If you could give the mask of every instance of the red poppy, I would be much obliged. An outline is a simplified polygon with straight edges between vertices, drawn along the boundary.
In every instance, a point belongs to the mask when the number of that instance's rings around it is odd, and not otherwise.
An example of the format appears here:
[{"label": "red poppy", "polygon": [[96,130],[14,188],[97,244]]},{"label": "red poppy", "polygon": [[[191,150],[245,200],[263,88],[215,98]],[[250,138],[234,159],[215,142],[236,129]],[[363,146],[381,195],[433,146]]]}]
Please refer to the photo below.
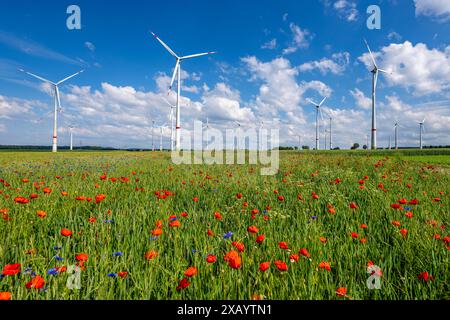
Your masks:
[{"label": "red poppy", "polygon": [[0,292],[0,301],[6,301],[11,300],[11,293],[9,292]]},{"label": "red poppy", "polygon": [[347,288],[343,287],[339,287],[336,291],[336,294],[341,297],[343,297],[347,295]]},{"label": "red poppy", "polygon": [[282,261],[278,260],[274,262],[274,263],[280,272],[281,271],[287,271],[288,268],[286,263]]},{"label": "red poppy", "polygon": [[129,272],[119,272],[118,275],[119,277],[123,278],[127,277],[128,273]]},{"label": "red poppy", "polygon": [[60,232],[62,236],[67,237],[72,236],[73,233],[69,229],[63,228]]},{"label": "red poppy", "polygon": [[3,268],[2,275],[7,276],[15,275],[16,274],[20,272],[21,268],[21,264],[8,264]]},{"label": "red poppy", "polygon": [[33,288],[38,289],[39,289],[43,288],[45,284],[45,280],[41,277],[38,275],[33,278],[26,284],[26,288],[29,289]]},{"label": "red poppy", "polygon": [[364,244],[367,242],[366,238],[361,238],[360,241],[363,245]]},{"label": "red poppy", "polygon": [[45,218],[47,214],[46,213],[45,211],[39,210],[37,212],[37,216],[40,218]]},{"label": "red poppy", "polygon": [[407,204],[408,202],[408,200],[404,198],[399,200],[398,199],[398,203],[403,204]]},{"label": "red poppy", "polygon": [[52,189],[48,188],[43,188],[42,190],[44,194],[48,194],[52,193]]},{"label": "red poppy", "polygon": [[269,269],[270,265],[270,262],[264,262],[259,265],[259,269],[262,273],[263,272]]},{"label": "red poppy", "polygon": [[410,218],[414,217],[413,216],[413,213],[411,212],[406,212],[405,215],[405,217]]},{"label": "red poppy", "polygon": [[190,284],[187,278],[183,278],[179,283],[179,284],[176,289],[178,291],[179,291],[186,288],[190,286]]},{"label": "red poppy", "polygon": [[367,229],[367,225],[366,224],[362,224],[361,223],[360,228],[365,229]]},{"label": "red poppy", "polygon": [[237,193],[236,196],[237,199],[241,199],[243,197],[242,193]]},{"label": "red poppy", "polygon": [[206,259],[207,262],[210,263],[215,263],[217,261],[217,257],[216,256],[212,254],[208,254],[207,258]]},{"label": "red poppy", "polygon": [[351,202],[349,206],[351,209],[357,209],[358,207],[355,202]]},{"label": "red poppy", "polygon": [[103,194],[99,194],[101,195],[98,195],[95,197],[96,203],[99,203],[105,199],[106,199],[106,196]]},{"label": "red poppy", "polygon": [[214,232],[212,230],[208,229],[207,234],[209,236],[214,236]]},{"label": "red poppy", "polygon": [[75,257],[76,260],[82,262],[86,262],[88,259],[88,254],[82,253],[78,254]]},{"label": "red poppy", "polygon": [[419,279],[424,281],[426,282],[430,280],[433,280],[434,279],[432,275],[431,275],[427,272],[421,272],[418,276]]},{"label": "red poppy", "polygon": [[278,195],[278,200],[280,201],[284,201],[285,197],[284,199],[284,196],[280,195],[279,197]]},{"label": "red poppy", "polygon": [[249,226],[247,230],[249,233],[258,233],[259,231],[257,227],[255,226]]},{"label": "red poppy", "polygon": [[286,250],[290,249],[289,248],[287,243],[285,242],[279,242],[279,248]]},{"label": "red poppy", "polygon": [[331,214],[335,214],[335,209],[331,207],[331,208],[328,209],[328,212]]},{"label": "red poppy", "polygon": [[178,220],[176,220],[169,223],[170,228],[171,227],[180,227],[181,225],[180,221]]},{"label": "red poppy", "polygon": [[224,261],[228,262],[228,263],[231,268],[238,269],[241,267],[241,259],[237,251],[231,250],[233,251],[228,252],[224,257]]},{"label": "red poppy", "polygon": [[193,202],[198,202],[199,200],[199,198],[195,197],[193,198]]},{"label": "red poppy", "polygon": [[408,203],[411,205],[418,205],[419,201],[417,199],[413,199]]},{"label": "red poppy", "polygon": [[289,258],[291,262],[298,262],[299,258],[299,255],[297,254],[291,254]]},{"label": "red poppy", "polygon": [[214,215],[215,219],[222,220],[222,216],[219,212],[215,212]]},{"label": "red poppy", "polygon": [[36,194],[31,194],[30,197],[30,199],[34,199],[38,198],[38,195]]},{"label": "red poppy", "polygon": [[359,237],[358,233],[354,232],[352,232],[351,235],[351,237],[355,239]]},{"label": "red poppy", "polygon": [[192,277],[196,275],[197,273],[197,268],[195,267],[190,267],[185,271],[184,275],[187,277]]},{"label": "red poppy", "polygon": [[310,254],[306,248],[301,248],[299,252],[299,254],[307,258],[310,258],[311,255]]},{"label": "red poppy", "polygon": [[400,204],[396,203],[392,204],[391,203],[391,208],[398,210],[402,210],[402,208]]},{"label": "red poppy", "polygon": [[435,202],[440,202],[441,200],[441,198],[436,197],[435,199],[434,197],[432,201]]},{"label": "red poppy", "polygon": [[326,243],[327,242],[327,238],[323,237],[320,237],[319,239],[322,243]]},{"label": "red poppy", "polygon": [[21,204],[25,204],[29,203],[29,199],[22,197],[15,197],[14,200],[14,202]]},{"label": "red poppy", "polygon": [[245,248],[244,244],[236,241],[232,242],[232,245],[240,252],[244,252]]},{"label": "red poppy", "polygon": [[331,269],[330,263],[328,262],[322,261],[324,262],[320,262],[319,264],[319,268],[324,269],[328,271],[332,270]]},{"label": "red poppy", "polygon": [[94,217],[91,217],[87,220],[91,223],[93,223],[97,221],[98,220]]},{"label": "red poppy", "polygon": [[152,231],[152,235],[154,236],[158,236],[162,235],[163,232],[161,228],[157,228],[153,230]]},{"label": "red poppy", "polygon": [[408,230],[404,228],[400,230],[400,233],[404,236],[406,236],[408,231],[406,231]]},{"label": "red poppy", "polygon": [[151,260],[157,257],[158,253],[156,251],[152,250],[151,250],[147,252],[146,252],[144,256],[145,258],[146,259],[150,261]]},{"label": "red poppy", "polygon": [[264,241],[265,237],[265,235],[263,234],[261,235],[260,235],[256,238],[256,242],[258,243],[262,243]]}]

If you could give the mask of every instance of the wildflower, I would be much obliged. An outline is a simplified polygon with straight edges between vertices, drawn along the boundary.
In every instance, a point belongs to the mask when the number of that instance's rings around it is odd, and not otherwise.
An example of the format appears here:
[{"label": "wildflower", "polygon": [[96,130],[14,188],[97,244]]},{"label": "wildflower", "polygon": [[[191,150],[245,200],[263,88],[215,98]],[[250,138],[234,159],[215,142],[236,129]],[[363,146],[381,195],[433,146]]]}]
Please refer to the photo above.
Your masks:
[{"label": "wildflower", "polygon": [[47,214],[46,213],[45,211],[39,210],[37,212],[37,216],[40,218],[45,218]]},{"label": "wildflower", "polygon": [[270,262],[264,262],[259,265],[259,269],[262,273],[263,272],[269,269],[270,265]]},{"label": "wildflower", "polygon": [[233,234],[230,230],[229,232],[223,235],[223,239],[227,239],[232,237]]},{"label": "wildflower", "polygon": [[404,228],[400,230],[400,233],[404,236],[406,236],[408,231],[406,231],[408,230]]},{"label": "wildflower", "polygon": [[276,266],[277,267],[279,271],[287,271],[288,267],[287,269],[287,264],[285,262],[278,260],[274,262],[274,266],[275,264]]},{"label": "wildflower", "polygon": [[409,204],[412,205],[418,205],[419,203],[420,202],[416,199],[411,199],[413,200],[409,201]]},{"label": "wildflower", "polygon": [[328,271],[332,270],[331,269],[330,263],[328,262],[323,261],[319,263],[319,267],[320,269],[324,269]]},{"label": "wildflower", "polygon": [[154,236],[158,236],[162,235],[163,232],[162,229],[158,228],[153,230],[152,231],[152,235]]},{"label": "wildflower", "polygon": [[83,253],[79,253],[81,254],[78,254],[75,256],[76,260],[82,262],[86,262],[88,259],[88,254]]},{"label": "wildflower", "polygon": [[73,233],[69,229],[63,228],[60,232],[62,236],[67,237],[72,236]]},{"label": "wildflower", "polygon": [[214,236],[214,232],[212,230],[208,229],[207,234],[209,236]]},{"label": "wildflower", "polygon": [[299,254],[307,258],[310,258],[311,255],[310,254],[306,248],[301,248],[299,252]]},{"label": "wildflower", "polygon": [[418,275],[418,279],[427,282],[434,279],[432,275],[431,275],[427,272],[422,272]]},{"label": "wildflower", "polygon": [[108,276],[109,277],[113,277],[113,278],[117,277],[117,274],[113,273],[109,273]]},{"label": "wildflower", "polygon": [[179,220],[176,220],[171,222],[170,221],[169,226],[173,228],[177,228],[181,226],[181,224]]},{"label": "wildflower", "polygon": [[347,288],[343,287],[339,287],[336,291],[336,294],[341,297],[345,297],[347,294]]},{"label": "wildflower", "polygon": [[157,257],[158,253],[156,251],[152,250],[151,250],[147,252],[146,252],[144,256],[146,260],[147,259],[149,261]]},{"label": "wildflower", "polygon": [[0,292],[0,301],[4,301],[11,300],[11,293],[9,292]]},{"label": "wildflower", "polygon": [[91,217],[87,220],[91,223],[93,223],[97,221],[98,220],[94,217]]},{"label": "wildflower", "polygon": [[45,284],[45,280],[41,277],[38,275],[34,277],[26,284],[26,288],[29,289],[33,288],[38,289],[39,289],[43,288]]},{"label": "wildflower", "polygon": [[393,221],[392,224],[393,225],[397,227],[400,227],[401,225],[402,224],[398,221]]},{"label": "wildflower", "polygon": [[220,220],[222,220],[222,216],[219,212],[215,212],[214,215],[215,219]]},{"label": "wildflower", "polygon": [[265,236],[266,235],[262,234],[260,235],[256,238],[256,242],[259,244],[263,242],[265,238]]},{"label": "wildflower", "polygon": [[278,200],[280,201],[284,201],[285,200],[284,196],[280,195],[279,197],[278,195]]},{"label": "wildflower", "polygon": [[405,217],[410,218],[414,217],[413,216],[413,213],[409,211],[405,213]]},{"label": "wildflower", "polygon": [[62,261],[65,260],[61,257],[57,255],[53,257],[56,261]]},{"label": "wildflower", "polygon": [[237,193],[236,196],[237,199],[241,199],[243,197],[242,193]]},{"label": "wildflower", "polygon": [[291,254],[289,258],[291,263],[298,262],[299,258],[299,255],[297,254]]},{"label": "wildflower", "polygon": [[113,253],[114,258],[115,257],[119,257],[123,255],[123,253],[121,252],[117,252]]},{"label": "wildflower", "polygon": [[327,238],[323,237],[320,237],[319,239],[322,243],[326,243],[327,242]]},{"label": "wildflower", "polygon": [[255,226],[249,226],[247,229],[248,232],[251,233],[258,233],[259,231],[257,227]]},{"label": "wildflower", "polygon": [[367,229],[367,225],[366,224],[362,224],[361,223],[360,228],[365,229]]},{"label": "wildflower", "polygon": [[349,206],[351,209],[357,209],[358,207],[355,202],[351,202]]},{"label": "wildflower", "polygon": [[289,250],[288,244],[285,242],[279,242],[279,248],[286,250]]},{"label": "wildflower", "polygon": [[237,251],[231,250],[233,251],[228,252],[224,257],[224,261],[228,262],[228,263],[231,268],[238,269],[241,267],[241,259]]},{"label": "wildflower", "polygon": [[128,272],[119,272],[118,275],[120,278],[125,278],[128,274]]},{"label": "wildflower", "polygon": [[57,275],[58,273],[58,269],[56,268],[51,268],[53,269],[49,269],[47,273],[47,275]]},{"label": "wildflower", "polygon": [[232,245],[240,252],[244,252],[245,248],[244,244],[236,241],[232,242]]},{"label": "wildflower", "polygon": [[8,264],[3,268],[2,275],[5,276],[9,276],[14,275],[20,272],[21,268],[21,264]]},{"label": "wildflower", "polygon": [[355,239],[359,237],[358,233],[354,232],[352,232],[351,235],[351,237]]},{"label": "wildflower", "polygon": [[190,267],[185,271],[184,275],[187,277],[192,277],[196,275],[197,273],[197,268],[195,267]]},{"label": "wildflower", "polygon": [[187,278],[183,278],[179,283],[179,284],[176,289],[178,291],[179,291],[186,288],[190,286],[190,284]]},{"label": "wildflower", "polygon": [[217,261],[217,257],[216,256],[212,254],[208,254],[207,259],[206,257],[206,262],[211,263],[215,263]]}]

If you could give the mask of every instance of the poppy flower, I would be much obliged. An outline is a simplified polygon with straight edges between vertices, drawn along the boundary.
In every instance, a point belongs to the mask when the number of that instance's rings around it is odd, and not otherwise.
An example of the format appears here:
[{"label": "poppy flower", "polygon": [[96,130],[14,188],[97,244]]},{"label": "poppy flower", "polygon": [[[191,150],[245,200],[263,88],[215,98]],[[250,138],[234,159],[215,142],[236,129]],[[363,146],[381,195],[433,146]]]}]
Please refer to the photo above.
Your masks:
[{"label": "poppy flower", "polygon": [[196,275],[197,273],[197,268],[195,267],[190,267],[185,271],[184,275],[187,277],[192,277]]},{"label": "poppy flower", "polygon": [[147,252],[146,252],[144,256],[146,260],[147,259],[149,261],[157,257],[158,253],[156,251],[152,250],[151,250]]},{"label": "poppy flower", "polygon": [[183,217],[188,217],[188,216],[187,212],[182,212],[181,215]]},{"label": "poppy flower", "polygon": [[95,197],[96,203],[99,203],[107,198],[106,197],[104,194],[99,194],[101,195],[98,195]]},{"label": "poppy flower", "polygon": [[257,209],[252,209],[251,214],[254,215],[258,214],[259,212],[259,210]]},{"label": "poppy flower", "polygon": [[441,200],[441,198],[437,197],[435,199],[434,197],[432,201],[435,202],[440,202]]},{"label": "poppy flower", "polygon": [[320,269],[324,269],[328,271],[332,270],[331,269],[330,263],[328,262],[323,261],[319,263],[319,267]]},{"label": "poppy flower", "polygon": [[2,275],[7,276],[15,275],[16,274],[20,272],[21,268],[21,264],[8,264],[3,268]]},{"label": "poppy flower", "polygon": [[328,209],[328,213],[333,214],[335,214],[335,209],[331,207],[331,208]]},{"label": "poppy flower", "polygon": [[215,212],[214,215],[215,219],[220,220],[222,220],[222,216],[219,212]]},{"label": "poppy flower", "polygon": [[169,223],[170,228],[171,227],[180,227],[181,224],[179,220],[176,220]]},{"label": "poppy flower", "polygon": [[301,248],[299,252],[299,254],[307,258],[310,258],[311,255],[310,254],[306,248]]},{"label": "poppy flower", "polygon": [[399,202],[397,203],[402,204],[407,204],[408,202],[408,200],[404,198],[397,201]]},{"label": "poppy flower", "polygon": [[278,260],[274,262],[274,266],[275,264],[276,266],[277,267],[279,271],[287,271],[288,268],[286,263],[282,261]]},{"label": "poppy flower", "polygon": [[232,242],[232,245],[240,252],[244,252],[245,248],[244,244],[236,241]]},{"label": "poppy flower", "polygon": [[207,259],[206,257],[206,262],[211,263],[215,263],[217,261],[217,257],[216,256],[212,254],[208,254]]},{"label": "poppy flower", "polygon": [[30,195],[30,199],[35,199],[39,197],[38,195],[33,193],[33,194]]},{"label": "poppy flower", "polygon": [[366,224],[362,224],[361,223],[360,228],[365,229],[367,229],[367,225]]},{"label": "poppy flower", "polygon": [[408,230],[404,228],[400,230],[400,233],[404,236],[406,236],[408,231],[406,231]]},{"label": "poppy flower", "polygon": [[233,251],[228,252],[224,257],[224,261],[228,262],[228,263],[231,268],[238,269],[241,267],[241,259],[237,251],[231,250]]},{"label": "poppy flower", "polygon": [[199,198],[195,197],[193,198],[193,202],[198,202],[199,200]]},{"label": "poppy flower", "polygon": [[63,228],[60,232],[62,236],[67,237],[72,236],[73,233],[69,229]]},{"label": "poppy flower", "polygon": [[9,292],[0,292],[0,301],[6,301],[11,300],[11,293]]},{"label": "poppy flower", "polygon": [[339,287],[336,291],[336,294],[341,297],[343,297],[347,295],[347,288],[343,287]]},{"label": "poppy flower", "polygon": [[319,239],[322,243],[326,243],[327,242],[327,238],[323,237],[320,237]]},{"label": "poppy flower", "polygon": [[284,196],[280,195],[279,197],[278,195],[278,200],[280,201],[284,201],[285,200]]},{"label": "poppy flower", "polygon": [[237,199],[241,199],[243,197],[242,193],[237,193],[236,196]]},{"label": "poppy flower", "polygon": [[351,202],[349,206],[351,209],[357,209],[358,207],[355,202]]},{"label": "poppy flower", "polygon": [[355,239],[359,237],[358,233],[354,232],[352,232],[351,235],[351,237]]},{"label": "poppy flower", "polygon": [[396,203],[392,204],[391,203],[391,208],[392,208],[396,210],[402,210],[402,208],[400,204]]},{"label": "poppy flower", "polygon": [[410,218],[414,217],[413,216],[413,213],[409,211],[410,212],[406,212],[405,215],[405,217]]},{"label": "poppy flower", "polygon": [[63,196],[68,196],[68,192],[62,191],[61,194]]},{"label": "poppy flower", "polygon": [[29,199],[22,197],[15,197],[14,200],[14,202],[21,204],[25,204],[29,203]]},{"label": "poppy flower", "polygon": [[409,201],[409,204],[412,205],[418,205],[419,203],[420,202],[416,199],[411,199],[413,200]]},{"label": "poppy flower", "polygon": [[87,220],[91,223],[93,223],[97,221],[98,220],[94,217],[91,217]]},{"label": "poppy flower", "polygon": [[265,238],[265,236],[266,235],[263,234],[259,235],[256,239],[256,241],[258,244],[263,242]]},{"label": "poppy flower", "polygon": [[214,236],[214,232],[212,230],[208,229],[207,234],[209,236]]},{"label": "poppy flower", "polygon": [[367,239],[365,238],[361,238],[360,241],[360,243],[365,244],[367,241]]},{"label": "poppy flower", "polygon": [[259,231],[257,227],[255,226],[249,226],[247,229],[248,232],[251,233],[258,233]]},{"label": "poppy flower", "polygon": [[45,218],[47,214],[46,213],[45,211],[39,210],[37,212],[37,216],[40,218]]},{"label": "poppy flower", "polygon": [[163,232],[161,228],[157,228],[153,230],[152,231],[152,235],[154,236],[158,236],[162,235]]},{"label": "poppy flower", "polygon": [[88,259],[88,254],[82,253],[78,254],[75,257],[76,260],[82,262],[86,262]]},{"label": "poppy flower", "polygon": [[286,250],[290,249],[289,248],[287,243],[285,242],[279,242],[279,248]]},{"label": "poppy flower", "polygon": [[269,269],[270,265],[270,262],[264,262],[259,265],[259,269],[262,273],[263,272]]},{"label": "poppy flower", "polygon": [[297,254],[291,254],[289,258],[292,263],[294,262],[298,262],[299,258],[299,255]]},{"label": "poppy flower", "polygon": [[178,291],[182,290],[190,286],[190,284],[187,278],[183,278],[179,283],[179,284],[176,289]]},{"label": "poppy flower", "polygon": [[48,194],[52,193],[52,189],[48,188],[43,188],[42,190],[44,194]]},{"label": "poppy flower", "polygon": [[26,288],[29,289],[33,288],[38,289],[39,289],[43,288],[45,284],[45,280],[41,277],[38,275],[33,278],[26,284]]},{"label": "poppy flower", "polygon": [[395,227],[400,227],[401,225],[402,224],[398,221],[392,221],[392,225],[397,226]]},{"label": "poppy flower", "polygon": [[419,279],[424,281],[427,282],[430,280],[433,280],[433,276],[431,275],[427,272],[421,272],[418,276]]}]

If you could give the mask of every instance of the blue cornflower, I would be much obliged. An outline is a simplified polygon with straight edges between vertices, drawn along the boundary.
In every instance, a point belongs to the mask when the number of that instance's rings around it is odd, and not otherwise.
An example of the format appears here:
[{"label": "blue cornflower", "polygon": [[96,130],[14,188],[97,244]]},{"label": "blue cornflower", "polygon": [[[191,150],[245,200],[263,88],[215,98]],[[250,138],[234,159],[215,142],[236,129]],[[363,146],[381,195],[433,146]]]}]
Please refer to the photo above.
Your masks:
[{"label": "blue cornflower", "polygon": [[121,252],[116,252],[112,254],[114,255],[112,256],[118,257],[123,255],[123,253]]},{"label": "blue cornflower", "polygon": [[112,278],[117,277],[117,274],[113,273],[109,273],[108,276],[109,277],[114,277]]},{"label": "blue cornflower", "polygon": [[50,269],[48,270],[47,275],[56,275],[58,274],[58,270],[55,268]]},{"label": "blue cornflower", "polygon": [[317,216],[311,216],[312,221],[313,220],[317,220]]},{"label": "blue cornflower", "polygon": [[411,211],[412,209],[412,208],[408,206],[408,207],[403,208],[407,211]]},{"label": "blue cornflower", "polygon": [[62,248],[63,247],[54,246],[53,249],[57,251],[57,250],[61,250]]},{"label": "blue cornflower", "polygon": [[27,267],[23,272],[23,274],[30,274],[32,270],[30,267]]},{"label": "blue cornflower", "polygon": [[114,220],[106,220],[103,222],[108,223],[114,223]]},{"label": "blue cornflower", "polygon": [[192,249],[192,253],[195,253],[193,254],[198,253],[201,251],[194,249]]},{"label": "blue cornflower", "polygon": [[230,230],[229,232],[223,235],[223,239],[227,239],[232,237],[233,234]]},{"label": "blue cornflower", "polygon": [[178,219],[175,217],[172,218],[168,220],[170,221],[173,222],[171,221],[175,221]]},{"label": "blue cornflower", "polygon": [[54,259],[58,261],[62,261],[65,259],[57,255],[53,257],[55,258]]}]

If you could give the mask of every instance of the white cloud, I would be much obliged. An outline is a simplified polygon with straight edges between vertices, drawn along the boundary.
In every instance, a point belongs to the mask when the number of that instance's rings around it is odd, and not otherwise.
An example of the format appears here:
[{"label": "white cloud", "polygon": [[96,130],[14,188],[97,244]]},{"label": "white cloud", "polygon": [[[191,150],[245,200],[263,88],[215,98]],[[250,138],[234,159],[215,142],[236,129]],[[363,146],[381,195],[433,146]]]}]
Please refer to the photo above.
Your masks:
[{"label": "white cloud", "polygon": [[400,41],[402,40],[402,36],[398,33],[394,31],[393,31],[389,33],[387,37],[390,40]]},{"label": "white cloud", "polygon": [[4,96],[0,95],[0,119],[24,119],[33,120],[34,117],[36,117],[33,111],[34,108],[46,109],[47,105],[41,102],[34,100],[28,100]]},{"label": "white cloud", "polygon": [[317,68],[324,76],[329,72],[336,74],[342,74],[346,69],[349,63],[350,55],[348,52],[337,53],[332,55],[331,59],[325,58],[320,59],[322,60],[315,61],[311,61],[300,65],[298,69],[303,72],[307,71],[311,71]]},{"label": "white cloud", "polygon": [[359,16],[359,11],[358,11],[356,2],[348,0],[339,0],[334,2],[333,7],[341,18],[342,18],[349,22],[357,21]]},{"label": "white cloud", "polygon": [[415,6],[415,10],[416,16],[423,16],[435,18],[438,22],[445,22],[450,20],[450,1],[444,0],[414,0]]},{"label": "white cloud", "polygon": [[275,49],[277,45],[277,41],[275,38],[265,43],[260,47],[263,49]]},{"label": "white cloud", "polygon": [[372,102],[370,98],[366,97],[364,93],[360,90],[357,88],[353,89],[355,90],[350,90],[350,93],[355,100],[356,104],[359,108],[367,110],[371,108],[372,104]]},{"label": "white cloud", "polygon": [[292,33],[293,37],[293,39],[291,43],[288,48],[284,49],[283,52],[285,55],[294,53],[300,49],[305,49],[309,47],[311,41],[314,37],[314,35],[310,31],[306,29],[302,29],[297,25],[293,23],[290,24],[290,29]]},{"label": "white cloud", "polygon": [[[419,43],[414,46],[411,42],[407,41],[401,44],[391,44],[374,53],[380,68],[393,72],[393,75],[384,75],[382,76],[390,86],[397,86],[412,90],[413,95],[420,96],[434,94],[448,94],[450,87],[450,45],[443,51],[436,49],[429,49],[424,43]],[[367,68],[372,68],[372,64],[369,54],[367,53],[357,59],[366,64]]]},{"label": "white cloud", "polygon": [[86,48],[93,52],[95,52],[96,48],[94,44],[92,42],[86,41],[88,42],[84,42],[86,43],[84,44]]}]

